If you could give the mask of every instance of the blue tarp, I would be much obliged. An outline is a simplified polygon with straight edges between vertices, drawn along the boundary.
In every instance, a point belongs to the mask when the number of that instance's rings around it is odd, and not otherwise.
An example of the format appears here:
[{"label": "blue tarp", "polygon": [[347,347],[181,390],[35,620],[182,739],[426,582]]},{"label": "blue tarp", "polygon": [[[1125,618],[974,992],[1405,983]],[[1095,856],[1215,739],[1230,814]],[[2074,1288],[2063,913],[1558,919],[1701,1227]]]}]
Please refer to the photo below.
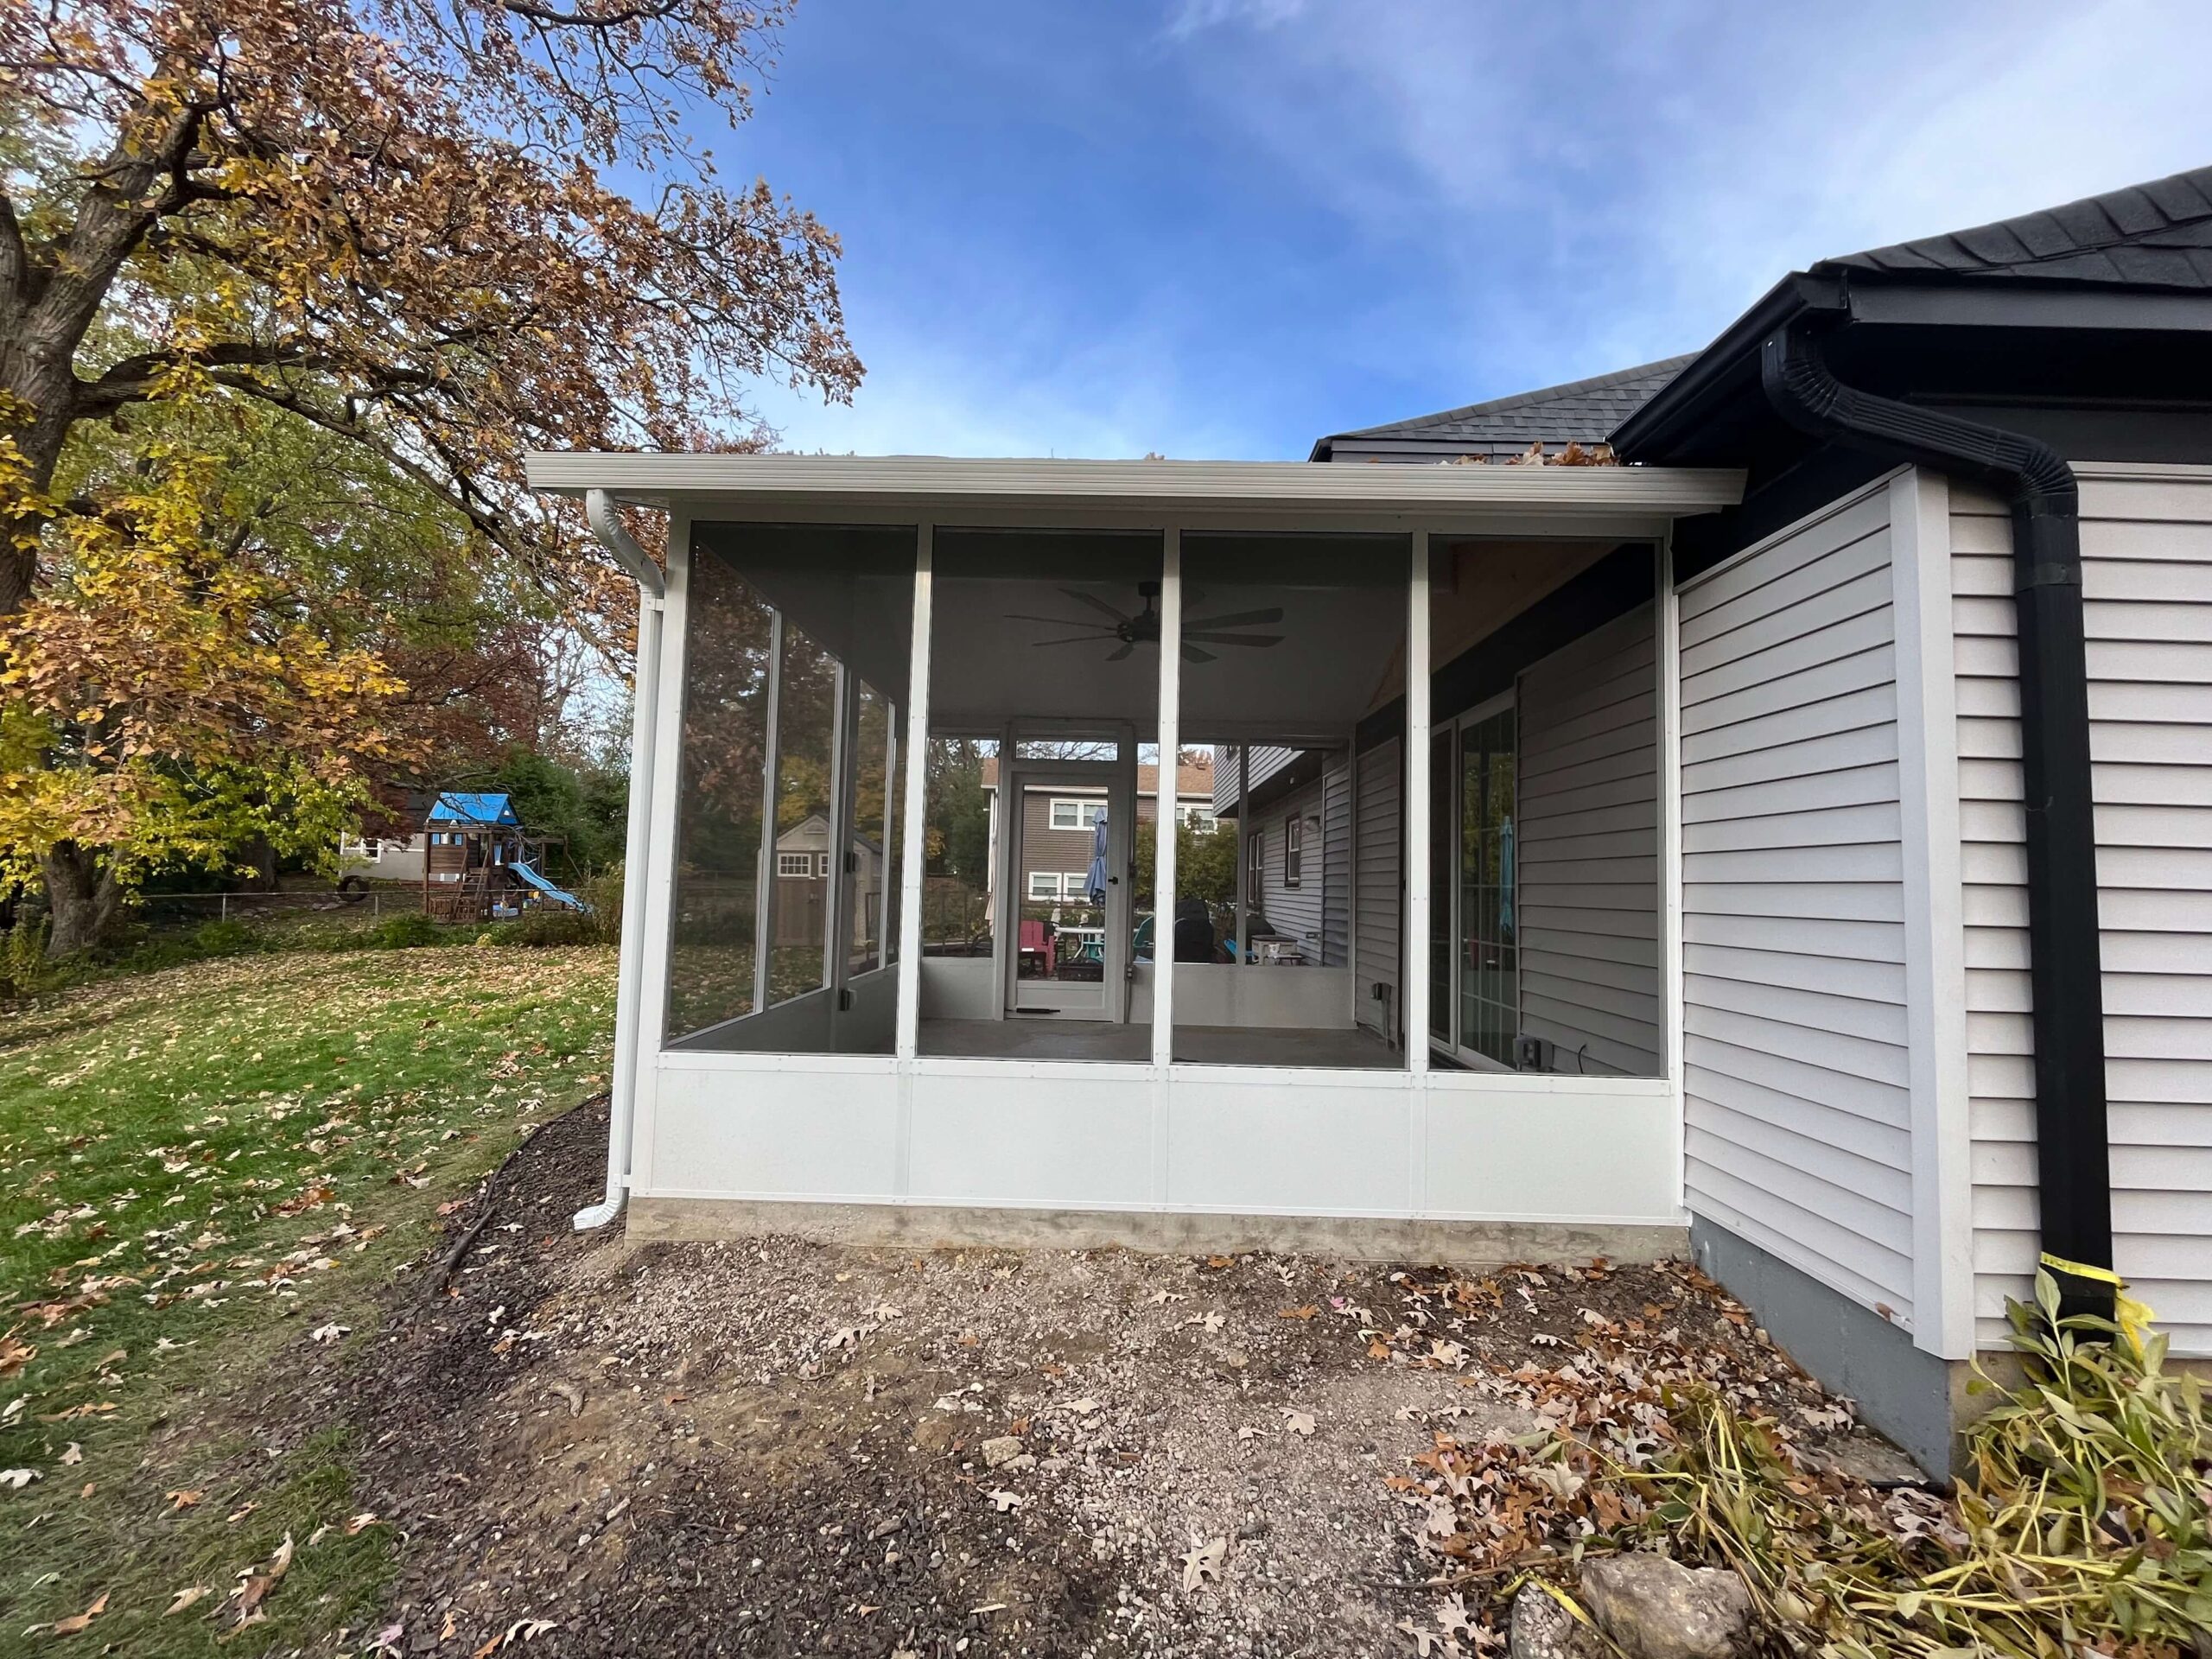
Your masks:
[{"label": "blue tarp", "polygon": [[581,899],[552,884],[528,864],[518,861],[507,867],[531,887],[556,902],[579,911],[586,911],[588,907]]},{"label": "blue tarp", "polygon": [[441,793],[430,810],[428,820],[433,823],[456,823],[477,825],[519,827],[519,819],[512,807],[510,795],[504,792],[448,791]]}]

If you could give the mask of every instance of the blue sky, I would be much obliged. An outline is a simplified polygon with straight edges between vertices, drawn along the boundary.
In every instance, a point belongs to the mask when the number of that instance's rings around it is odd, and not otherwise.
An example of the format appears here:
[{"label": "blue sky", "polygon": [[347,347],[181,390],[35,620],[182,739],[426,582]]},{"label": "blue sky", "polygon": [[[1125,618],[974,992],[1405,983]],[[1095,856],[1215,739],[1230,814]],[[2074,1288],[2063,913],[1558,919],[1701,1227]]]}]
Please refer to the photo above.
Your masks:
[{"label": "blue sky", "polygon": [[1404,0],[803,0],[755,120],[715,146],[729,174],[760,173],[841,233],[848,326],[869,374],[849,410],[768,386],[757,401],[790,448],[890,453],[1301,458],[1315,435],[1614,369],[1700,346],[1789,268],[1873,245],[1960,227],[2212,162],[2212,6],[2129,1],[1988,4],[1429,4]]}]

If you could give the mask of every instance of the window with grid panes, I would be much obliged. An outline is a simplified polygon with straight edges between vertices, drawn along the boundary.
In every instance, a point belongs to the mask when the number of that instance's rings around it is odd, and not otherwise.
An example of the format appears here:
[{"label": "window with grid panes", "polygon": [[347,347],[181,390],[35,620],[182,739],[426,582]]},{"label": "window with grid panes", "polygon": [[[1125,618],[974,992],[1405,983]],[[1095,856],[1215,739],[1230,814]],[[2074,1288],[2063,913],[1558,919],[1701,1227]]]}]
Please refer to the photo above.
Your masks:
[{"label": "window with grid panes", "polygon": [[1501,1064],[1510,1065],[1518,1025],[1518,976],[1515,849],[1516,763],[1515,712],[1510,706],[1461,728],[1459,744],[1459,900],[1460,904],[1459,1045]]}]

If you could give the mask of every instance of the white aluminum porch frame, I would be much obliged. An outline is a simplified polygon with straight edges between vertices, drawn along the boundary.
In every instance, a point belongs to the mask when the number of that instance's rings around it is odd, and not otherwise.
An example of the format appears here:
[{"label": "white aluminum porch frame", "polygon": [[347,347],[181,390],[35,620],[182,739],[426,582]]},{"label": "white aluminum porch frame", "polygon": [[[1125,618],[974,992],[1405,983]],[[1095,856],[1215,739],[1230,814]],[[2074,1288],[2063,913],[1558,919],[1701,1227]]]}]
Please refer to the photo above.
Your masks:
[{"label": "white aluminum porch frame", "polygon": [[[1428,747],[1427,544],[1431,533],[1660,540],[1677,517],[1734,505],[1743,481],[1736,472],[1620,468],[1323,467],[1302,463],[982,461],[920,458],[534,454],[528,462],[533,486],[575,496],[594,488],[671,514],[667,620],[658,684],[637,688],[654,706],[652,801],[626,850],[645,899],[641,957],[618,1002],[637,1035],[632,1144],[609,1152],[632,1197],[1669,1226],[1680,1224],[1680,1076],[1639,1079],[1429,1071],[1426,1045]],[[1173,1061],[1173,953],[1155,963],[1154,1049],[1147,1065],[925,1058],[918,1053],[933,530],[938,526],[1141,528],[1162,534],[1160,775],[1172,792],[1178,719],[1181,533],[1196,528],[1402,532],[1410,540],[1401,984],[1409,1037],[1402,1072],[1194,1065]],[[692,521],[911,524],[917,554],[906,725],[899,952],[895,964],[854,981],[895,983],[895,1042],[889,1056],[668,1051],[666,1028]],[[1172,914],[1174,837],[1160,836],[1155,914]],[[1680,1052],[1679,1003],[1667,1039]]]}]

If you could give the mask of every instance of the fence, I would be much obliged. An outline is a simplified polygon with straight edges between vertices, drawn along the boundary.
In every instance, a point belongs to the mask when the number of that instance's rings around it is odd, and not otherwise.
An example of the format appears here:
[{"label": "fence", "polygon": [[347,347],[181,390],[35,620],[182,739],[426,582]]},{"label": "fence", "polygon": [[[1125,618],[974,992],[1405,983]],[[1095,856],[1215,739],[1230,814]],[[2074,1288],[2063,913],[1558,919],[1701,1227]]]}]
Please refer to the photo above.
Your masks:
[{"label": "fence", "polygon": [[245,920],[310,912],[344,912],[376,917],[422,911],[424,898],[418,884],[397,883],[387,886],[365,884],[359,890],[343,892],[324,889],[203,893],[149,893],[139,895],[133,908],[137,918],[153,927],[189,926],[210,921]]}]

